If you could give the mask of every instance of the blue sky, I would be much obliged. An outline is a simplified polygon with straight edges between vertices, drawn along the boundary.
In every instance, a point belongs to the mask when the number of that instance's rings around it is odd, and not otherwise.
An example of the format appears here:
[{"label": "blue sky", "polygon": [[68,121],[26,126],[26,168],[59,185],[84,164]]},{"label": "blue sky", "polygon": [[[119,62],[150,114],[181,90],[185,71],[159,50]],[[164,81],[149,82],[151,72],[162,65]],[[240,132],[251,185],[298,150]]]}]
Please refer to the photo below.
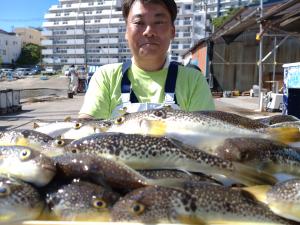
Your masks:
[{"label": "blue sky", "polygon": [[41,27],[44,20],[44,14],[47,12],[51,5],[59,4],[59,0],[0,0],[0,29],[7,31],[11,31],[13,27],[27,27],[31,26],[36,27]]}]

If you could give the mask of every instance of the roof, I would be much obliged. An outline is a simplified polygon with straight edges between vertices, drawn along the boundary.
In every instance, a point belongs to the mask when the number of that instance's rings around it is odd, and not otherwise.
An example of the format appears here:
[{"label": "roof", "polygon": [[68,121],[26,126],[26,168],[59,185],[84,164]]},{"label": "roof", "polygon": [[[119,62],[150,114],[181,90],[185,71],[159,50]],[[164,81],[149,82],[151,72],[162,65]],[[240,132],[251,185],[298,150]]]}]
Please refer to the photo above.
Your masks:
[{"label": "roof", "polygon": [[[264,5],[264,11],[262,19],[264,27],[270,30],[280,31],[287,34],[299,34],[300,30],[300,0],[290,0],[282,3],[273,3]],[[236,37],[247,30],[255,27],[259,28],[260,18],[260,14],[258,6],[251,6],[242,8],[237,12],[219,28],[212,34],[212,39],[215,40],[222,38],[228,43],[232,42]]]}]

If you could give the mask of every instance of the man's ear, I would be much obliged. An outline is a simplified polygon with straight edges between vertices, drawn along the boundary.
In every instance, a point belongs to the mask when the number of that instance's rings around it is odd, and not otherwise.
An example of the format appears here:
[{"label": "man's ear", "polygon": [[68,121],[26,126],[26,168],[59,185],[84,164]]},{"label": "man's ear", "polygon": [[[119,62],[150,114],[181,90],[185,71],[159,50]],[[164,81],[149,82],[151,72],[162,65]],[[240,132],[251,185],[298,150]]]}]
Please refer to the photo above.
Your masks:
[{"label": "man's ear", "polygon": [[129,41],[128,40],[128,38],[127,29],[126,27],[125,34],[125,40]]},{"label": "man's ear", "polygon": [[172,27],[172,32],[171,30],[172,34],[171,35],[172,39],[174,39],[176,34],[176,30],[174,24]]}]

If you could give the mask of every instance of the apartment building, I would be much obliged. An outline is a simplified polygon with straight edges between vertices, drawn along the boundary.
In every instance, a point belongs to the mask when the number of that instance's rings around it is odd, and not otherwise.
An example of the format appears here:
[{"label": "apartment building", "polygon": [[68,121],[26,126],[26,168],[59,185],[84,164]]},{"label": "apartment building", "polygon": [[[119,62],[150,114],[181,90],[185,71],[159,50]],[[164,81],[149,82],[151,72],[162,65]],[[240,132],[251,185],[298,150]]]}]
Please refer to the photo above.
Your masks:
[{"label": "apartment building", "polygon": [[22,46],[26,45],[27,44],[32,43],[37,45],[41,45],[41,41],[42,37],[41,35],[41,31],[40,31],[36,29],[31,28],[27,28],[19,27],[20,28],[15,28],[14,31],[16,34],[16,35],[20,37],[22,41]]},{"label": "apartment building", "polygon": [[[46,21],[43,24],[44,31],[42,33],[45,39],[41,43],[44,48],[42,52],[44,64],[60,67],[64,65],[69,65],[73,64],[78,65],[101,65],[109,63],[123,62],[131,57],[125,38],[125,22],[122,16],[120,0],[59,0],[58,5],[52,5],[44,17]],[[204,12],[195,13],[194,4],[194,0],[177,0],[178,10],[178,16],[175,22],[177,31],[176,36],[170,47],[169,51],[171,60],[181,61],[181,55],[195,43],[204,35]]]},{"label": "apartment building", "polygon": [[0,61],[4,64],[11,64],[15,63],[19,56],[21,52],[21,39],[18,37],[17,37],[15,33],[11,32],[7,32],[3,30],[0,29],[0,56],[1,60]]}]

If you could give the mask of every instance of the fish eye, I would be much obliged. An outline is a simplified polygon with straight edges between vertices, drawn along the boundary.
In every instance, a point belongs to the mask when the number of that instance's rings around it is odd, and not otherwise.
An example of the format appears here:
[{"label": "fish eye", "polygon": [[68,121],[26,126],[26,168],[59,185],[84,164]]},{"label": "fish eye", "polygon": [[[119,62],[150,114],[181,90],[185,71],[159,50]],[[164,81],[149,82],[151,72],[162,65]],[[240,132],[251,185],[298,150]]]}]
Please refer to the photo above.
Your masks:
[{"label": "fish eye", "polygon": [[21,151],[20,154],[20,158],[21,160],[25,160],[29,158],[31,154],[31,150],[27,149],[25,149]]},{"label": "fish eye", "polygon": [[154,114],[154,116],[158,117],[163,118],[164,114],[162,111],[155,111]]},{"label": "fish eye", "polygon": [[96,199],[94,199],[92,203],[92,205],[96,208],[106,208],[107,206],[106,202],[102,199],[98,198]]},{"label": "fish eye", "polygon": [[115,123],[119,125],[120,124],[121,124],[125,121],[125,117],[122,116],[118,118],[115,120]]},{"label": "fish eye", "polygon": [[60,147],[63,146],[64,146],[65,142],[63,140],[59,139],[60,140],[55,140],[55,145]]},{"label": "fish eye", "polygon": [[0,197],[4,197],[9,195],[11,192],[9,187],[5,185],[6,186],[0,186]]},{"label": "fish eye", "polygon": [[130,208],[131,213],[133,213],[135,215],[139,215],[143,213],[145,209],[145,206],[144,205],[137,202],[136,202],[132,204]]},{"label": "fish eye", "polygon": [[82,123],[76,123],[75,125],[75,129],[79,129],[82,125]]},{"label": "fish eye", "polygon": [[73,149],[72,148],[71,153],[77,154],[75,153],[78,153],[77,149]]}]

